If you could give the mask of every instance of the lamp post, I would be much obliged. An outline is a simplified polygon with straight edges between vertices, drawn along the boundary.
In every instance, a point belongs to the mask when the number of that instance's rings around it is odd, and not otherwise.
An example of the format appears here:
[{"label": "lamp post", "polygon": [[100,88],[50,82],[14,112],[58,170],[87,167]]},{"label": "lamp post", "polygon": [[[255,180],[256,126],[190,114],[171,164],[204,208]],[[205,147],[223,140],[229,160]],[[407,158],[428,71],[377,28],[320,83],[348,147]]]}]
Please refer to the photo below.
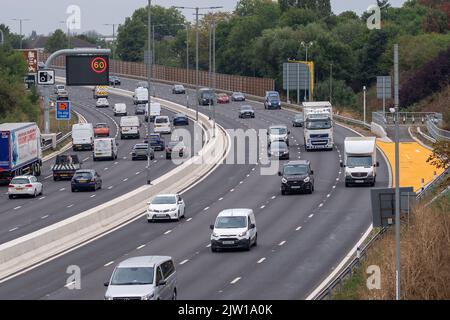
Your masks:
[{"label": "lamp post", "polygon": [[30,21],[30,19],[16,18],[12,19],[14,21],[19,21],[20,23],[20,49],[22,49],[22,22],[25,21]]},{"label": "lamp post", "polygon": [[115,30],[117,25],[120,25],[118,24],[113,24],[107,23],[102,25],[107,26],[112,26],[113,30],[113,35],[112,33],[113,38],[112,42],[113,46],[111,47],[113,47],[112,54],[113,60],[115,60],[116,47],[116,43]]},{"label": "lamp post", "polygon": [[[153,60],[150,64],[150,61],[147,66],[148,94],[148,106],[147,110],[148,114],[147,131],[147,144],[148,142],[147,149],[147,184],[149,185],[151,184],[150,171],[151,156],[150,141],[150,134],[151,130],[150,121],[151,97],[150,90],[151,90],[152,74],[152,66]],[[148,0],[148,51],[150,55],[151,49],[151,12],[151,0]]]},{"label": "lamp post", "polygon": [[[195,10],[196,20],[196,97],[198,97],[199,83],[199,30],[198,19],[199,15],[199,10],[205,10],[218,9],[223,8],[222,6],[200,7],[192,7],[176,6],[172,6],[172,8],[177,9],[190,9]],[[195,100],[197,100],[196,107],[196,121],[198,121],[198,107],[199,109],[198,99]]]},{"label": "lamp post", "polygon": [[306,88],[308,88],[308,92],[310,95],[310,91],[309,74],[308,55],[308,49],[314,44],[313,42],[305,43],[303,40],[301,43],[302,48],[303,47],[305,47],[306,51],[305,62],[306,60],[307,72],[307,77],[305,78],[305,92],[304,99],[306,102],[307,98],[306,91],[307,90]]},{"label": "lamp post", "polygon": [[4,34],[2,30],[0,29],[1,40],[0,41],[0,45],[3,45],[4,41]]},{"label": "lamp post", "polygon": [[365,125],[366,122],[366,89],[367,91],[366,86],[363,86],[363,119]]}]

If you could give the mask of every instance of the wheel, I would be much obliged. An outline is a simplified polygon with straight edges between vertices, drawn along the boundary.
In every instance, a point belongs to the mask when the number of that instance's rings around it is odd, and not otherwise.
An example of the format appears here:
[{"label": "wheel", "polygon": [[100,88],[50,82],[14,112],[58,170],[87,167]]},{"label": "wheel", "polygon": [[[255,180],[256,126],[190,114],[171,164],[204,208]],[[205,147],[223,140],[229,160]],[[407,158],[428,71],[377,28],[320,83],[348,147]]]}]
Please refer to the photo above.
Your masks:
[{"label": "wheel", "polygon": [[254,243],[255,248],[257,245],[257,234],[256,232]]},{"label": "wheel", "polygon": [[350,184],[346,182],[345,185],[345,187],[349,187],[350,185]]},{"label": "wheel", "polygon": [[166,159],[170,159],[171,157],[172,156],[166,155]]},{"label": "wheel", "polygon": [[72,187],[71,190],[71,192],[76,192],[76,189]]},{"label": "wheel", "polygon": [[177,294],[176,290],[174,290],[172,296],[172,300],[177,300]]},{"label": "wheel", "polygon": [[281,194],[284,195],[286,195],[286,191],[285,190],[281,190]]},{"label": "wheel", "polygon": [[39,195],[41,195],[42,197],[43,193],[43,187],[42,187]]},{"label": "wheel", "polygon": [[36,188],[35,190],[34,188],[33,198],[36,198],[37,196]]},{"label": "wheel", "polygon": [[53,180],[56,181],[58,180],[57,176],[53,176]]},{"label": "wheel", "polygon": [[9,199],[13,199],[14,197],[14,195],[9,195],[9,197],[8,195]]},{"label": "wheel", "polygon": [[251,239],[249,239],[248,244],[245,248],[245,251],[250,251],[252,246]]},{"label": "wheel", "polygon": [[217,252],[217,249],[215,247],[211,246],[211,251],[213,252]]},{"label": "wheel", "polygon": [[178,210],[177,214],[177,218],[174,220],[179,221],[180,221],[180,210]]}]

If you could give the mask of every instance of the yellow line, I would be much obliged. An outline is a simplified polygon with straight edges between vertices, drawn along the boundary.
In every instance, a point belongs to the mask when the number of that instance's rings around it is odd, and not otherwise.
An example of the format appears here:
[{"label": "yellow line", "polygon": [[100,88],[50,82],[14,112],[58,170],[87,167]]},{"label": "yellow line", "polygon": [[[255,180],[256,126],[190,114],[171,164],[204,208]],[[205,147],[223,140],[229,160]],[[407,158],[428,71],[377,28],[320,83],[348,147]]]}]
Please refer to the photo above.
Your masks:
[{"label": "yellow line", "polygon": [[[443,172],[443,169],[437,169],[426,161],[432,152],[416,142],[401,142],[399,147],[400,149],[400,187],[407,187],[412,186],[416,192],[418,190],[422,187],[422,179],[424,179],[424,185],[430,182],[434,179],[434,174],[439,175]],[[384,142],[377,140],[378,147],[382,149],[388,159],[392,168],[393,180],[393,186],[396,186],[395,175],[395,143]]]}]

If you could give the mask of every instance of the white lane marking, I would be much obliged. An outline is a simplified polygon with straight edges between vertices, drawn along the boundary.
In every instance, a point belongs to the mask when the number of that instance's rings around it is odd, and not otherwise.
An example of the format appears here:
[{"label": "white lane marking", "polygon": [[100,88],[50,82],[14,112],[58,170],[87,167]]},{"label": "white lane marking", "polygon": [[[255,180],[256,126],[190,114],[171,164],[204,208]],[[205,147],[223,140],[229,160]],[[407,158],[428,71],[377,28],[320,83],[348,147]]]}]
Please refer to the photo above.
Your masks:
[{"label": "white lane marking", "polygon": [[152,161],[155,163],[157,163],[157,160]]},{"label": "white lane marking", "polygon": [[54,175],[50,175],[48,176],[47,176],[43,179],[48,179],[52,177]]},{"label": "white lane marking", "polygon": [[117,160],[115,163],[114,161],[114,165],[117,165],[118,164]]},{"label": "white lane marking", "polygon": [[210,208],[208,207],[204,208],[204,211],[206,211]]},{"label": "white lane marking", "polygon": [[111,261],[107,263],[103,266],[106,267],[114,263],[114,261]]},{"label": "white lane marking", "polygon": [[69,208],[70,208],[74,206],[74,204],[71,204],[66,207]]},{"label": "white lane marking", "polygon": [[259,264],[266,260],[266,258],[264,257],[259,260],[256,262]]},{"label": "white lane marking", "polygon": [[72,281],[72,282],[66,284],[64,287],[68,287],[73,285],[77,282],[76,281]]},{"label": "white lane marking", "polygon": [[41,219],[45,219],[50,215],[44,215],[46,216],[42,216]]},{"label": "white lane marking", "polygon": [[310,218],[311,218],[315,215],[313,214],[311,214],[307,217]]},{"label": "white lane marking", "polygon": [[230,192],[234,192],[234,189],[231,189]]},{"label": "white lane marking", "polygon": [[65,189],[66,188],[62,188],[58,191],[64,191]]},{"label": "white lane marking", "polygon": [[23,206],[17,206],[19,207],[15,207],[14,210],[17,210],[21,208]]},{"label": "white lane marking", "polygon": [[209,248],[207,247],[211,247],[211,244],[208,244],[206,247]]},{"label": "white lane marking", "polygon": [[189,218],[185,221],[188,222],[192,220],[192,218]]},{"label": "white lane marking", "polygon": [[295,229],[297,231],[298,231],[303,227],[301,226],[300,226]]},{"label": "white lane marking", "polygon": [[272,200],[276,198],[276,196],[272,196],[271,200],[272,198]]},{"label": "white lane marking", "polygon": [[243,181],[240,181],[239,184],[243,184]]},{"label": "white lane marking", "polygon": [[106,189],[110,190],[114,187],[112,186],[110,186]]},{"label": "white lane marking", "polygon": [[128,159],[126,158],[128,157],[123,157],[124,160]]},{"label": "white lane marking", "polygon": [[279,243],[279,246],[283,246],[286,242],[287,241],[283,241]]},{"label": "white lane marking", "polygon": [[265,205],[262,205],[260,208],[260,209],[264,209],[265,207]]},{"label": "white lane marking", "polygon": [[125,178],[124,180],[123,178],[123,182],[127,181],[128,179],[129,178]]},{"label": "white lane marking", "polygon": [[327,194],[327,198],[329,198],[331,195],[332,194]]},{"label": "white lane marking", "polygon": [[93,195],[91,195],[90,198],[92,198],[96,196],[95,194]]},{"label": "white lane marking", "polygon": [[331,188],[335,189],[336,187],[336,185],[335,185]]},{"label": "white lane marking", "polygon": [[218,199],[218,201],[222,201],[223,199],[223,197],[222,197]]},{"label": "white lane marking", "polygon": [[9,232],[10,232],[14,231],[18,229],[18,227],[16,227],[9,230]]},{"label": "white lane marking", "polygon": [[339,178],[336,178],[336,181],[339,181]]},{"label": "white lane marking", "polygon": [[182,265],[189,261],[189,259],[186,259],[181,262],[178,264]]},{"label": "white lane marking", "polygon": [[135,249],[139,250],[145,247],[147,245],[144,244],[140,246]]},{"label": "white lane marking", "polygon": [[246,177],[249,177],[250,175],[251,174],[247,174]]},{"label": "white lane marking", "polygon": [[170,233],[172,230],[167,230],[164,234],[166,235]]},{"label": "white lane marking", "polygon": [[319,208],[323,206],[323,203],[321,203],[320,205],[319,203]]},{"label": "white lane marking", "polygon": [[230,284],[234,284],[238,282],[241,278],[242,277],[239,277],[235,278],[232,282],[231,280]]},{"label": "white lane marking", "polygon": [[88,157],[84,159],[81,161],[86,161],[90,158]]},{"label": "white lane marking", "polygon": [[43,196],[38,199],[40,200],[47,198],[45,197],[47,196]]},{"label": "white lane marking", "polygon": [[140,173],[141,172],[136,172],[136,175],[139,175]]},{"label": "white lane marking", "polygon": [[255,171],[255,168],[252,168],[252,171]]},{"label": "white lane marking", "polygon": [[105,169],[104,167],[104,171],[108,170],[107,166]]}]

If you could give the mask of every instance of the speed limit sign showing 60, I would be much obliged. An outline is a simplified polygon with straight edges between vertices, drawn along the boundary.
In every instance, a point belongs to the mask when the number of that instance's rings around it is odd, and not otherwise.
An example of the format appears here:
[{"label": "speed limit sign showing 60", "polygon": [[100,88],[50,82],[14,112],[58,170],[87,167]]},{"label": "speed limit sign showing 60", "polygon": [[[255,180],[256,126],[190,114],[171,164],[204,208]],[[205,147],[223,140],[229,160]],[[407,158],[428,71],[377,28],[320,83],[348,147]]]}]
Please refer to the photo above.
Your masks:
[{"label": "speed limit sign showing 60", "polygon": [[71,56],[66,56],[66,84],[74,86],[101,85],[109,85],[109,59],[108,55],[75,55]]},{"label": "speed limit sign showing 60", "polygon": [[107,67],[107,60],[102,57],[96,57],[92,59],[91,65],[91,69],[95,72],[99,74],[100,74],[106,71]]}]

